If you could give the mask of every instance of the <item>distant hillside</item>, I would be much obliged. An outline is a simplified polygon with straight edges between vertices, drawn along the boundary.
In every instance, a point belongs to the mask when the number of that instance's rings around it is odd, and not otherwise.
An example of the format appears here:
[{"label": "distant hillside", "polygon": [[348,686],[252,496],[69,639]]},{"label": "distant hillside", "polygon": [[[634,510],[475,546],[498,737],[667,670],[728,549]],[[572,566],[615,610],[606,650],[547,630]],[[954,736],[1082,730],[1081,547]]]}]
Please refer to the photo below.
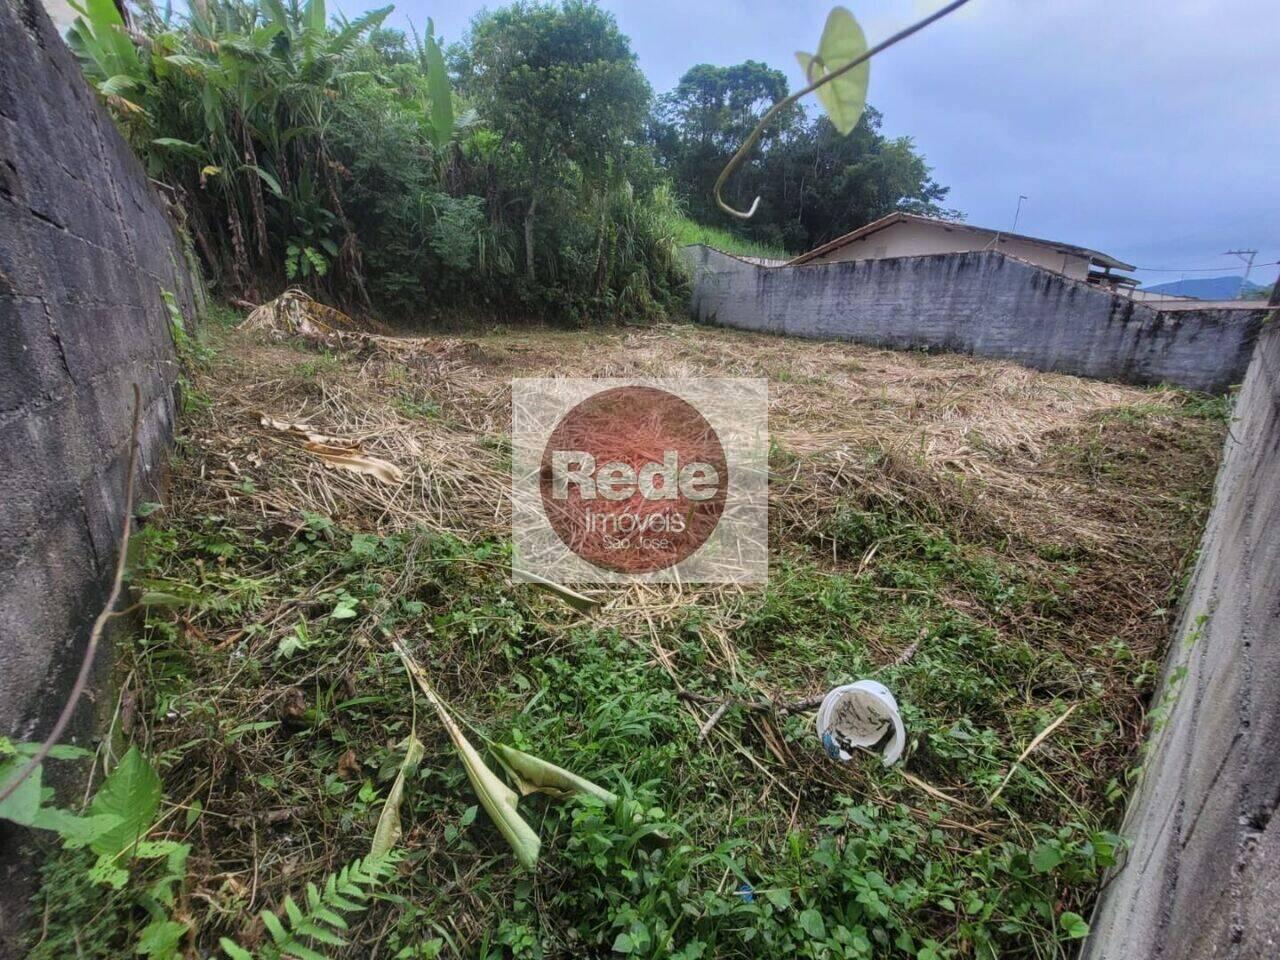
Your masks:
[{"label": "distant hillside", "polygon": [[[1209,300],[1224,300],[1237,299],[1242,290],[1243,276],[1224,276],[1213,278],[1185,279],[1177,281],[1142,287],[1144,291]],[[1249,283],[1246,289],[1251,295],[1267,292],[1269,288]]]}]

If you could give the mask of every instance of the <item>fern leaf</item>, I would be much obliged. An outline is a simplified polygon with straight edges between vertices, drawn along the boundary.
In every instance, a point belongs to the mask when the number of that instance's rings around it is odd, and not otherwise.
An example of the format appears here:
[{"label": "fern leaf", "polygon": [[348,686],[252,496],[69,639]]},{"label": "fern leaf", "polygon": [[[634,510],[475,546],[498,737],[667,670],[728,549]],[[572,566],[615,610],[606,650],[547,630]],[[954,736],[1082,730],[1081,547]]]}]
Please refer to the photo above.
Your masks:
[{"label": "fern leaf", "polygon": [[342,938],[312,922],[304,921],[295,928],[295,934],[305,936],[318,942],[333,946],[343,946],[346,942]]},{"label": "fern leaf", "polygon": [[233,941],[226,937],[222,937],[218,940],[220,946],[230,960],[254,960],[253,954],[249,951],[241,947]]},{"label": "fern leaf", "polygon": [[268,910],[264,910],[259,914],[276,945],[283,945],[291,939],[281,922],[275,914]]},{"label": "fern leaf", "polygon": [[349,926],[342,916],[322,904],[312,910],[312,917],[340,930],[348,930]]}]

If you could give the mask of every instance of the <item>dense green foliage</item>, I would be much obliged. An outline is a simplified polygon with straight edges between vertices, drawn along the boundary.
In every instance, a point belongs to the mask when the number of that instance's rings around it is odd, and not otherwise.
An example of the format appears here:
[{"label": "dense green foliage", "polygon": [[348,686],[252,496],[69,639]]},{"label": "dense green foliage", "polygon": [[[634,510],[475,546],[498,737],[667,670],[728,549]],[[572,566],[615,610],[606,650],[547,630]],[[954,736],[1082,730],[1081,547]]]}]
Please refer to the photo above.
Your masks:
[{"label": "dense green foliage", "polygon": [[682,215],[674,223],[673,229],[677,243],[681,245],[692,244],[703,244],[725,252],[740,256],[755,257],[779,260],[786,260],[795,255],[793,251],[789,251],[781,247],[755,241],[721,227],[710,227],[696,222]]},{"label": "dense green foliage", "polygon": [[800,252],[895,209],[936,212],[945,194],[908,138],[888,139],[879,133],[880,115],[870,107],[849,137],[797,105],[783,112],[731,183],[727,198],[741,207],[760,194],[761,212],[745,225],[715,209],[711,184],[768,106],[787,94],[785,75],[761,63],[694,67],[657,103],[613,17],[588,0],[518,3],[478,15],[466,40],[444,49],[429,25],[424,38],[383,27],[389,6],[349,20],[329,17],[323,0],[201,0],[180,17],[142,0],[129,33],[112,1],[92,0],[69,37],[82,63],[155,180],[169,188],[211,282],[225,296],[269,297],[290,282],[337,302],[408,320],[462,311],[563,320],[654,319],[675,308],[685,284],[675,245],[689,233],[683,216],[733,235],[720,245],[739,249]]},{"label": "dense green foliage", "polygon": [[762,63],[749,61],[729,68],[702,64],[689,69],[675,89],[658,99],[649,135],[661,164],[675,182],[678,194],[696,222],[722,227],[759,243],[801,252],[896,210],[955,217],[940,206],[949,190],[937,183],[909,137],[888,138],[880,133],[882,115],[869,106],[849,136],[841,135],[826,116],[811,117],[799,104],[781,113],[765,132],[750,159],[729,182],[724,197],[733,206],[745,210],[758,195],[762,202],[753,219],[744,223],[717,210],[711,190],[717,176],[769,107],[789,93],[785,74]]},{"label": "dense green foliage", "polygon": [[453,91],[439,42],[379,27],[391,7],[349,21],[327,18],[323,0],[287,4],[277,0],[207,0],[179,19],[143,4],[136,24],[144,41],[137,45],[126,35],[113,3],[98,0],[72,32],[73,47],[155,179],[172,188],[211,280],[226,292],[265,296],[294,281],[332,299],[406,317],[474,307],[561,319],[654,318],[669,309],[683,282],[670,230],[674,210],[645,148],[637,148],[649,103],[649,89],[611,15],[578,0],[558,6],[521,4],[481,16],[473,26],[474,44],[459,57],[467,66],[460,94]]}]

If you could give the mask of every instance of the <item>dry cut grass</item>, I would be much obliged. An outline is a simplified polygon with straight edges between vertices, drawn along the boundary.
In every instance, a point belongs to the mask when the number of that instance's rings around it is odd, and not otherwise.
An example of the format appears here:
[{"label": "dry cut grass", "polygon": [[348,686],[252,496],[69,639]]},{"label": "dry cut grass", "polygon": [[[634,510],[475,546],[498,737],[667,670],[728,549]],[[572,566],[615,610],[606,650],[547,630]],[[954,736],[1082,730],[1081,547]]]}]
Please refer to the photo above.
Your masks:
[{"label": "dry cut grass", "polygon": [[[221,599],[154,615],[124,693],[153,752],[167,758],[166,791],[183,802],[202,801],[194,888],[203,930],[250,940],[262,934],[243,919],[360,852],[397,755],[391,744],[409,731],[408,687],[387,650],[389,636],[413,644],[445,695],[470,719],[613,786],[626,779],[680,821],[695,851],[747,842],[741,861],[712,852],[681,867],[684,917],[667,936],[708,938],[716,955],[749,955],[759,948],[712,924],[709,902],[733,889],[736,870],[762,877],[791,835],[823,837],[831,817],[854,801],[934,832],[932,858],[955,863],[954,890],[914,916],[908,938],[937,937],[941,956],[969,956],[982,936],[956,898],[965,886],[1007,899],[989,925],[1010,956],[1066,956],[1054,913],[1088,911],[1097,867],[1045,877],[1032,921],[1016,913],[1007,877],[977,878],[983,852],[1061,844],[1066,864],[1090,844],[1053,833],[1114,828],[1179,580],[1203,517],[1224,429],[1223,402],[1172,390],[1138,389],[953,355],[922,355],[681,325],[590,332],[500,331],[472,337],[414,339],[306,323],[305,303],[220,335],[214,360],[192,378],[199,409],[188,417],[166,511],[171,535],[149,574],[200,583]],[[771,583],[765,588],[642,586],[596,592],[603,604],[588,623],[555,599],[507,584],[502,549],[509,532],[510,379],[524,376],[769,378]],[[355,940],[366,945],[408,925],[436,931],[463,956],[510,930],[512,898],[534,911],[524,923],[547,957],[607,951],[621,920],[583,892],[590,861],[571,860],[584,825],[560,818],[533,900],[498,866],[505,848],[493,830],[459,847],[457,812],[472,802],[445,740],[425,734],[430,785],[405,812],[413,902],[374,912]],[[781,708],[859,674],[880,676],[905,702],[912,743],[902,774],[866,762],[835,766],[814,745],[806,715]],[[333,623],[334,591],[353,583],[363,576],[358,619]],[[283,661],[276,653],[301,622],[327,641]],[[918,881],[923,861],[889,852],[877,871]],[[329,537],[335,566],[299,585],[296,575]],[[1070,708],[1068,717],[1011,776],[1022,747]],[[844,895],[812,894],[829,927]],[[396,543],[394,562],[373,563],[374,542]],[[810,869],[789,881],[802,899]],[[281,730],[258,733],[252,725],[282,719]],[[233,733],[203,740],[208,723]]]}]

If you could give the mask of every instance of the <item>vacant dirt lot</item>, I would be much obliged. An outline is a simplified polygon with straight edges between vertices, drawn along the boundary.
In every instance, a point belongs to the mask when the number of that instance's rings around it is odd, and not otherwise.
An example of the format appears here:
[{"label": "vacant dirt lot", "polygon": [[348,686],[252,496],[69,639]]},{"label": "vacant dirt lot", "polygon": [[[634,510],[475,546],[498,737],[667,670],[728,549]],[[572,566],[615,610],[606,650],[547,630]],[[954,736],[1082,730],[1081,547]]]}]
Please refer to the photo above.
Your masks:
[{"label": "vacant dirt lot", "polygon": [[[255,916],[365,852],[412,733],[426,749],[404,795],[398,874],[350,922],[349,945],[323,948],[345,956],[845,956],[1068,956],[1107,864],[1177,588],[1204,515],[1229,409],[1223,401],[1172,391],[1135,389],[954,356],[923,356],[677,325],[611,332],[502,332],[460,339],[320,338],[224,329],[189,373],[188,415],[166,507],[149,518],[133,583],[148,602],[146,629],[125,652],[119,719],[161,759],[173,834],[194,844],[184,895],[192,945],[203,953],[224,937],[270,950],[270,936]],[[767,376],[771,392],[771,582],[764,588],[639,587],[593,592],[602,604],[591,616],[508,578],[509,379],[525,376]],[[391,641],[406,643],[474,735],[521,747],[637,801],[625,815],[591,802],[525,798],[520,807],[544,843],[537,872],[522,872],[483,812],[436,717],[414,698]],[[840,766],[823,755],[799,701],[858,676],[880,678],[902,702],[910,736],[906,763],[887,770],[871,757]],[[384,465],[366,474],[335,467],[304,447],[308,430]],[[98,924],[103,945],[135,921],[96,900],[64,923]],[[71,897],[75,852],[52,868],[45,897]],[[66,949],[71,931],[55,924],[40,949]],[[1019,760],[1036,735],[1066,715],[1034,752]]]}]

